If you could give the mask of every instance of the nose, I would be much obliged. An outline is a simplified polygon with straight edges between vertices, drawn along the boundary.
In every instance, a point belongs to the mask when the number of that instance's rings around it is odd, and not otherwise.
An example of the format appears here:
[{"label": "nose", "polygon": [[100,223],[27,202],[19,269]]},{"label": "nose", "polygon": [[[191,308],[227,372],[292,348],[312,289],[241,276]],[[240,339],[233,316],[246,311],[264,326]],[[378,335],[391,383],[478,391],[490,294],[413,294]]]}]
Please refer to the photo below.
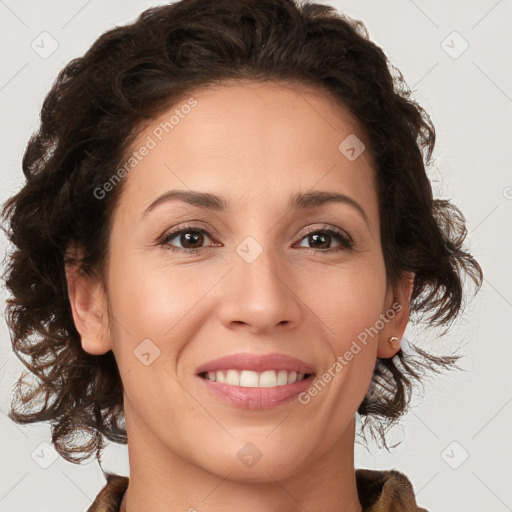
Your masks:
[{"label": "nose", "polygon": [[300,296],[300,286],[290,267],[273,252],[269,250],[263,250],[255,260],[245,259],[237,254],[233,257],[234,267],[223,282],[222,298],[219,302],[218,309],[218,316],[227,329],[241,329],[256,334],[269,334],[278,330],[296,328],[302,318],[303,308]]}]

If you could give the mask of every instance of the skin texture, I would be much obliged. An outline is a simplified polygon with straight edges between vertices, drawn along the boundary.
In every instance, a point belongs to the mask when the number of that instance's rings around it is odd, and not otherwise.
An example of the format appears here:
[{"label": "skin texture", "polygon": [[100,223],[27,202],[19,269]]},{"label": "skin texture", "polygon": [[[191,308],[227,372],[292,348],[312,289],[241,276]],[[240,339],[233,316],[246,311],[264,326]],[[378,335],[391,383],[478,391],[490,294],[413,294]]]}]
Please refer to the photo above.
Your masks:
[{"label": "skin texture", "polygon": [[[193,507],[200,512],[261,511],[362,511],[356,492],[353,457],[355,414],[368,389],[376,357],[392,357],[400,347],[387,343],[390,336],[402,337],[408,320],[411,283],[408,279],[393,289],[387,283],[380,238],[376,181],[368,150],[352,162],[339,151],[338,146],[350,133],[366,141],[357,121],[327,95],[309,88],[276,83],[245,82],[196,91],[197,106],[166,135],[125,178],[124,189],[113,217],[106,282],[68,270],[69,290],[75,322],[86,351],[98,355],[113,349],[123,379],[131,478],[126,497],[126,510],[185,511]],[[219,357],[240,352],[263,354],[277,352],[292,355],[315,366],[317,376],[328,370],[365,328],[369,328],[398,301],[402,308],[306,406],[296,400],[267,410],[238,409],[212,396],[196,374],[198,366]],[[201,191],[223,196],[231,205],[225,212],[207,210],[178,201],[162,202],[143,216],[143,212],[159,195],[174,189]],[[329,203],[304,211],[290,209],[290,195],[315,190],[343,193],[359,203],[367,219],[350,204]],[[204,247],[196,253],[171,252],[169,244],[182,249],[187,241],[178,235],[164,245],[158,243],[161,236],[186,225],[210,233],[191,247]],[[309,235],[325,227],[342,229],[355,243],[349,250],[334,237],[315,244]],[[254,238],[264,251],[250,264],[235,251],[248,235]],[[147,367],[133,353],[145,338],[161,350],[159,356]],[[242,463],[236,453],[250,441],[261,453],[261,459],[250,468]],[[169,119],[175,106],[144,128],[132,149],[138,148],[161,122]]]}]

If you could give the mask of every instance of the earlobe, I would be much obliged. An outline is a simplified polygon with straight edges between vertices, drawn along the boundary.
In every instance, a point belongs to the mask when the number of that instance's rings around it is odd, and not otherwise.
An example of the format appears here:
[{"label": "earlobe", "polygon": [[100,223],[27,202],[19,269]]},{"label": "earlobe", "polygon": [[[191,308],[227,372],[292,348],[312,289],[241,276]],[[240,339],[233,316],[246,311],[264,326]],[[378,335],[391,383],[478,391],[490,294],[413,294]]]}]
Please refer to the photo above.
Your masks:
[{"label": "earlobe", "polygon": [[404,272],[402,279],[395,288],[390,289],[386,302],[387,308],[384,314],[387,318],[387,321],[379,334],[377,356],[381,358],[390,358],[394,356],[400,348],[400,342],[405,332],[409,318],[411,298],[414,286],[414,280],[415,274],[411,272]]},{"label": "earlobe", "polygon": [[86,274],[80,270],[80,251],[73,245],[68,251],[68,256],[72,254],[72,263],[66,263],[65,269],[69,300],[75,326],[80,335],[82,347],[86,352],[95,355],[102,355],[111,349],[108,326],[107,309],[107,304],[101,281],[97,276]]}]

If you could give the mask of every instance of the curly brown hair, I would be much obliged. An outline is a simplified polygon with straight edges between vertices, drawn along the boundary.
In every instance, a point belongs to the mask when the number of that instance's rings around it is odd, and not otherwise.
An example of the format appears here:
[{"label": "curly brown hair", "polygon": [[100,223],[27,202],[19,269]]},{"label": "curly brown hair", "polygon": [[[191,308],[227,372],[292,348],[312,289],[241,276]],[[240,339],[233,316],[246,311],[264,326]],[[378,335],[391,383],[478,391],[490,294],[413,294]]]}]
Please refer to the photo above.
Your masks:
[{"label": "curly brown hair", "polygon": [[[93,193],[114,174],[144,124],[198,88],[241,79],[298,83],[326,91],[357,118],[365,130],[377,177],[382,246],[388,280],[395,285],[406,270],[415,273],[410,311],[429,326],[449,326],[464,306],[466,276],[479,288],[483,279],[481,267],[463,246],[466,233],[464,216],[449,201],[434,199],[427,172],[435,142],[435,130],[426,112],[415,102],[401,74],[388,61],[382,50],[369,40],[364,24],[346,17],[327,5],[287,0],[185,0],[144,11],[134,23],[110,30],[101,36],[81,58],[74,59],[62,70],[42,106],[40,128],[30,139],[22,161],[26,184],[4,204],[3,213],[12,247],[4,279],[11,295],[7,307],[7,320],[12,333],[12,347],[36,381],[26,384],[24,372],[16,385],[10,416],[17,423],[52,422],[52,441],[63,458],[77,463],[95,453],[99,458],[105,439],[121,443],[127,442],[123,410],[123,386],[112,351],[99,356],[84,352],[72,317],[65,275],[67,249],[72,241],[83,249],[83,258],[78,263],[83,272],[104,274],[112,215],[122,190],[122,182],[101,201]],[[425,374],[454,366],[458,355],[439,357],[411,345],[410,353],[399,352],[394,358],[377,358],[372,383],[358,411],[386,444],[384,433],[407,409],[414,383],[421,383]]]}]

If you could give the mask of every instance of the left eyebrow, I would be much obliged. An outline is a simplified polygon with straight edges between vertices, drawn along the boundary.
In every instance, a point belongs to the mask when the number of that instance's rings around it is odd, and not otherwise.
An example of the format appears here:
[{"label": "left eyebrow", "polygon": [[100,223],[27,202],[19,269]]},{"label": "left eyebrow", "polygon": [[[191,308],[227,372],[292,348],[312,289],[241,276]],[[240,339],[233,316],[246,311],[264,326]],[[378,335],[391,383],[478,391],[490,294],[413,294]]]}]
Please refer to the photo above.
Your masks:
[{"label": "left eyebrow", "polygon": [[352,198],[344,194],[326,191],[312,191],[310,192],[294,194],[291,199],[290,204],[293,209],[298,209],[302,210],[309,209],[326,204],[330,202],[335,202],[349,205],[353,207],[364,219],[368,226],[370,225],[368,217],[365,211],[359,203]]},{"label": "left eyebrow", "polygon": [[[194,206],[215,211],[226,211],[230,206],[230,202],[224,198],[214,194],[202,192],[186,190],[171,190],[161,195],[150,204],[143,213],[142,217],[146,216],[147,214],[161,204],[166,202],[180,200]],[[369,226],[368,216],[360,204],[350,197],[340,193],[325,191],[311,191],[303,193],[297,193],[291,196],[290,201],[290,208],[297,210],[302,210],[311,209],[332,202],[342,203],[353,207],[364,219]]]}]

